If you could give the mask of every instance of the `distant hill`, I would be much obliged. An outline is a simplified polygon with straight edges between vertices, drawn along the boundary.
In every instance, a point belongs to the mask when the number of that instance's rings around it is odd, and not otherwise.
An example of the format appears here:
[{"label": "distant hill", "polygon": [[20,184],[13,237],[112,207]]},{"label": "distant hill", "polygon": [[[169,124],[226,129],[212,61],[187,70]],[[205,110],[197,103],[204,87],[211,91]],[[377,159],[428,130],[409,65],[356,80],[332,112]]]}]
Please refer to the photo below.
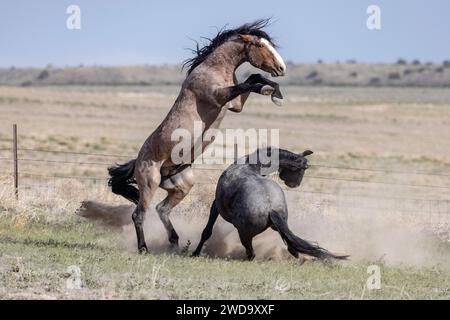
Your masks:
[{"label": "distant hill", "polygon": [[[339,63],[296,64],[288,63],[288,73],[286,77],[277,79],[281,84],[288,85],[308,86],[312,85],[341,86],[403,86],[426,87],[450,87],[450,62],[446,61],[441,64],[422,64],[417,61],[410,63],[400,60],[395,64],[361,64],[353,62]],[[6,68],[0,69],[0,85],[32,86],[49,85],[173,85],[181,83],[186,75],[179,65],[141,65],[139,66],[121,66],[117,67],[85,66],[63,68],[47,67],[42,69],[36,68]],[[245,65],[238,69],[238,74],[243,78],[256,71],[251,65]]]}]

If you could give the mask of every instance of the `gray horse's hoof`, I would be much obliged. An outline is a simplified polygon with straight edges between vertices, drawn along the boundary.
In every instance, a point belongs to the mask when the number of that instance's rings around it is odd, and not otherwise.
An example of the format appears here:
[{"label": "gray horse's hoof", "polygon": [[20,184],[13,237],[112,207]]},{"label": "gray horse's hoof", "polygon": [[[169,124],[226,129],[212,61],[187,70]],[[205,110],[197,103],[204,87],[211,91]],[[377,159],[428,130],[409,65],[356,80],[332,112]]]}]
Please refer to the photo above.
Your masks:
[{"label": "gray horse's hoof", "polygon": [[261,88],[260,93],[260,94],[265,95],[271,95],[275,92],[275,88],[273,88],[273,87],[269,85],[265,85]]},{"label": "gray horse's hoof", "polygon": [[150,254],[150,252],[146,246],[139,248],[138,249],[138,253],[143,255],[148,254]]},{"label": "gray horse's hoof", "polygon": [[167,252],[171,254],[182,254],[184,253],[183,249],[179,247],[178,243],[170,243],[168,247],[168,251]]}]

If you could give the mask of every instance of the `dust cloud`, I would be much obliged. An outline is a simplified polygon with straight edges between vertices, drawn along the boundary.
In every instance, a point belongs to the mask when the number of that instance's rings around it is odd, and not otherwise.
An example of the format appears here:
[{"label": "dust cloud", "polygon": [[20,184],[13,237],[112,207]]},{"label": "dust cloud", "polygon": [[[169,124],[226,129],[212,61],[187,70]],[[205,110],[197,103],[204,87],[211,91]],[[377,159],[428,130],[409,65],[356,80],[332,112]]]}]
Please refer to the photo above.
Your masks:
[{"label": "dust cloud", "polygon": [[[291,210],[289,214],[289,227],[297,236],[316,243],[334,253],[351,255],[348,263],[365,261],[376,262],[383,262],[390,265],[425,266],[443,265],[450,266],[448,240],[439,239],[431,228],[426,228],[424,221],[417,221],[417,217],[406,217],[393,211],[389,212],[370,205],[371,200],[356,198],[349,201],[339,198],[335,199],[323,198],[314,199],[311,195],[300,195],[288,192],[287,197]],[[92,201],[85,201],[77,213],[81,216],[118,228],[120,247],[130,251],[136,250],[136,239],[131,217],[135,205],[113,206]],[[240,259],[245,259],[245,252],[240,242],[236,229],[230,224],[219,217],[214,228],[212,236],[203,248],[202,254],[210,257]],[[181,252],[192,252],[196,247],[207,221],[207,216],[192,215],[192,208],[180,206],[171,213],[171,220],[180,237],[179,242]],[[257,259],[283,260],[292,259],[278,233],[270,229],[255,237],[253,242]],[[153,208],[146,218],[144,226],[148,248],[155,253],[171,252],[165,230]]]}]

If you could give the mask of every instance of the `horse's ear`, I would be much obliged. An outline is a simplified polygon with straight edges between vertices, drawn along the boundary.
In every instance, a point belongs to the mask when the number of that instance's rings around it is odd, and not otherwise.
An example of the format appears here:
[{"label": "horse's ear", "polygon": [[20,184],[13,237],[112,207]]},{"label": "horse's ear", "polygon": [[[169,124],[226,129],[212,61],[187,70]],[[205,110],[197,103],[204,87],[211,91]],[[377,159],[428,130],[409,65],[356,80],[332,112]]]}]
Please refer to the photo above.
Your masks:
[{"label": "horse's ear", "polygon": [[313,151],[309,150],[305,150],[302,154],[303,156],[307,156],[313,154]]},{"label": "horse's ear", "polygon": [[251,43],[253,41],[253,37],[252,35],[244,34],[239,34],[239,36],[241,39],[242,40],[246,43]]}]

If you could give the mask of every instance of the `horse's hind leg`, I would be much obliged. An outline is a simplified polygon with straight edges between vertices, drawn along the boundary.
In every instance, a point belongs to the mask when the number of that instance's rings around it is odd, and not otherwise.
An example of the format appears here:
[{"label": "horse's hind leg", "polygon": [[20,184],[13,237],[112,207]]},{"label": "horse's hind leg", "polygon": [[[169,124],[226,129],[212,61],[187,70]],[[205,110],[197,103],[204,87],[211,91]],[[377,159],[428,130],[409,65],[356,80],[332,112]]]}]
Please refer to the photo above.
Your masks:
[{"label": "horse's hind leg", "polygon": [[243,246],[245,247],[246,251],[247,259],[250,261],[254,259],[255,255],[252,243],[253,236],[246,233],[244,231],[238,230],[240,239]]},{"label": "horse's hind leg", "polygon": [[178,241],[179,237],[174,228],[169,218],[171,211],[176,205],[180,203],[187,194],[187,192],[177,190],[173,191],[168,191],[168,196],[155,207],[161,220],[167,232],[169,241],[172,247],[178,247]]},{"label": "horse's hind leg", "polygon": [[139,187],[139,201],[132,215],[132,219],[134,223],[137,235],[138,249],[140,253],[148,253],[148,249],[146,245],[143,226],[145,215],[150,206],[150,204],[155,192],[159,185],[160,179],[159,165],[157,163],[151,162],[149,166],[144,164],[135,172],[136,179]]},{"label": "horse's hind leg", "polygon": [[219,214],[215,202],[215,200],[212,205],[210,210],[210,214],[207,225],[206,226],[202,233],[200,242],[199,243],[196,249],[193,253],[192,256],[199,256],[202,248],[205,242],[211,237],[213,228]]},{"label": "horse's hind leg", "polygon": [[170,178],[170,181],[164,181],[160,186],[169,192],[168,193],[167,197],[156,206],[156,210],[167,232],[169,241],[171,245],[171,247],[176,248],[178,247],[178,241],[179,237],[174,228],[171,222],[169,217],[172,209],[182,201],[189,192],[193,185],[193,180],[192,169],[188,168],[181,172]]}]

